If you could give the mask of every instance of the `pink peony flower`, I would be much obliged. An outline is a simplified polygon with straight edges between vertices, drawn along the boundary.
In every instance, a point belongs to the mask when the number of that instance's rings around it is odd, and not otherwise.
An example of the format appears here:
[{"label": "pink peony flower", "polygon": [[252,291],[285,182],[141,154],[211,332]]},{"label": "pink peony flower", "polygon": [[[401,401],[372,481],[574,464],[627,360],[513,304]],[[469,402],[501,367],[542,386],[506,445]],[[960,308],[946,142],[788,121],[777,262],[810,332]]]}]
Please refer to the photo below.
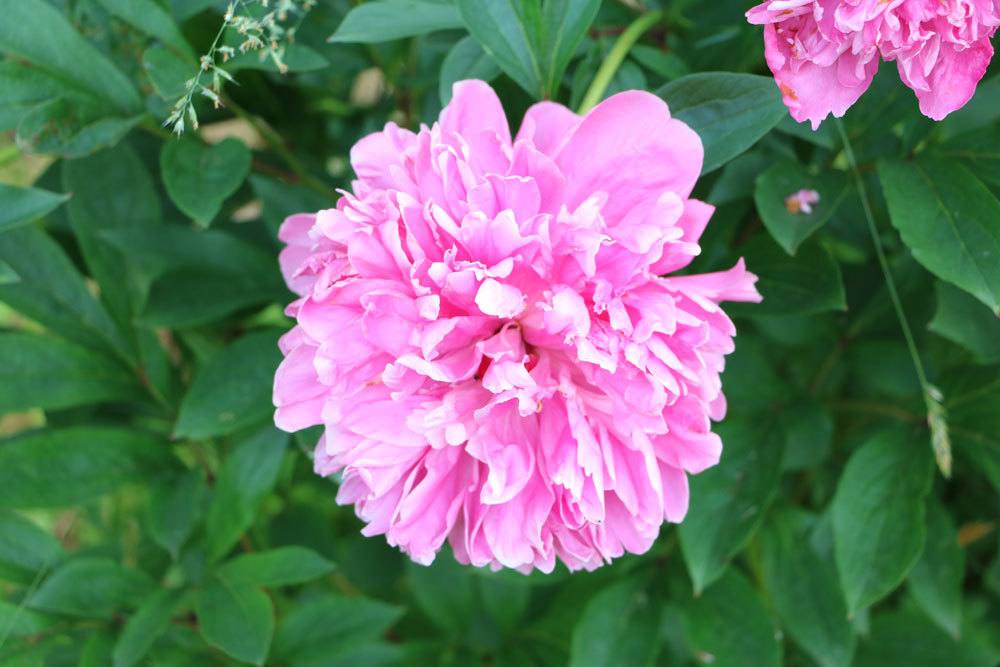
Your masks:
[{"label": "pink peony flower", "polygon": [[902,81],[916,92],[922,114],[938,121],[966,104],[973,94],[994,55],[990,40],[1000,24],[1000,0],[768,0],[746,12],[750,23],[765,25],[765,57],[793,117],[799,122],[810,120],[814,130],[830,113],[840,118],[870,85],[881,60],[896,61]]},{"label": "pink peony flower", "polygon": [[433,126],[414,133],[393,124],[359,141],[350,156],[358,178],[334,209],[290,217],[283,225],[281,264],[289,286],[301,296],[287,311],[298,323],[280,342],[285,356],[274,381],[275,423],[289,432],[321,423],[326,429],[315,451],[315,470],[322,476],[343,472],[337,502],[354,504],[367,536],[382,534],[417,562],[428,564],[447,539],[459,561],[473,565],[551,571],[558,557],[569,567],[591,569],[627,552],[648,550],[664,521],[680,522],[688,505],[687,477],[717,463],[722,444],[709,426],[726,412],[719,378],[736,329],[718,304],[724,300],[758,301],[754,278],[740,263],[721,273],[663,277],[690,264],[713,208],[689,197],[701,169],[703,152],[699,137],[652,94],[634,91],[615,95],[581,118],[559,105],[543,101],[530,109],[513,140],[500,103],[486,83],[467,81],[455,84],[453,100]]},{"label": "pink peony flower", "polygon": [[802,189],[786,197],[784,201],[786,208],[790,213],[795,214],[802,213],[808,215],[812,213],[812,205],[817,204],[820,200],[820,194],[815,190]]}]

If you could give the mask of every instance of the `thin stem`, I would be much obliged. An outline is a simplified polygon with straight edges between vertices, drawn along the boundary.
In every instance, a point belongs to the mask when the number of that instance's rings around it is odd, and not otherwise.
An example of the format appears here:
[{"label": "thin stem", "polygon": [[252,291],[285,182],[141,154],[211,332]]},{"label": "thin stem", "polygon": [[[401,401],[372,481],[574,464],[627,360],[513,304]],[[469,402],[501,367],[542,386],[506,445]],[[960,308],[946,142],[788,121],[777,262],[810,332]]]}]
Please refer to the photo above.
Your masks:
[{"label": "thin stem", "polygon": [[665,18],[666,12],[662,10],[657,10],[640,16],[628,26],[618,38],[597,72],[581,103],[578,111],[581,115],[586,113],[600,102],[604,94],[631,48],[646,31]]},{"label": "thin stem", "polygon": [[929,382],[893,277],[885,253],[878,231],[864,180],[859,169],[849,137],[840,119],[835,117],[835,123],[843,143],[845,154],[851,169],[862,206],[867,225],[886,284],[896,316],[903,333],[922,391],[927,410],[927,421],[932,433],[932,442],[938,465],[945,477],[949,477],[951,469],[951,451],[947,424],[940,391]]}]

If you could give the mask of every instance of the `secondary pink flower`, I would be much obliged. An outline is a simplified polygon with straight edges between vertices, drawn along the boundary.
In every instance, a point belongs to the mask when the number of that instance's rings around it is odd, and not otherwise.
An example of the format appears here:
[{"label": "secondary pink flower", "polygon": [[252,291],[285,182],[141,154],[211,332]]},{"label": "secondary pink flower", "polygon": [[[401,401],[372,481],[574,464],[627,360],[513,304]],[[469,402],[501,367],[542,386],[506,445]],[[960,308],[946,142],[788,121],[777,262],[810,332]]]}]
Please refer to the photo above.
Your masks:
[{"label": "secondary pink flower", "polygon": [[709,426],[726,412],[719,376],[736,331],[718,302],[760,299],[742,262],[722,273],[661,277],[687,266],[699,252],[697,241],[714,209],[689,197],[702,166],[702,142],[657,96],[635,91],[616,95],[582,117],[547,101],[531,107],[513,140],[499,100],[485,83],[468,80],[455,85],[453,100],[433,126],[415,133],[391,124],[357,143],[350,156],[358,178],[334,209],[289,218],[282,228],[282,268],[290,287],[302,296],[287,308],[298,324],[280,341],[285,357],[274,382],[277,425],[290,431],[320,424],[326,429],[315,450],[315,470],[325,476],[343,472],[337,502],[355,505],[366,535],[382,534],[419,563],[430,563],[447,539],[462,563],[550,571],[558,557],[572,569],[596,567],[626,552],[641,553],[652,545],[664,521],[680,522],[688,504],[687,475],[716,464],[722,445]]},{"label": "secondary pink flower", "polygon": [[820,196],[818,192],[814,190],[803,189],[786,197],[784,201],[787,210],[793,214],[803,213],[807,215],[812,213],[812,205],[820,202]]},{"label": "secondary pink flower", "polygon": [[1000,24],[1000,0],[768,0],[746,12],[750,23],[765,24],[765,57],[793,117],[798,121],[810,120],[814,129],[831,113],[838,118],[868,89],[881,60],[896,61],[902,81],[916,92],[922,113],[938,121],[964,105],[971,98],[993,55],[990,40]]}]

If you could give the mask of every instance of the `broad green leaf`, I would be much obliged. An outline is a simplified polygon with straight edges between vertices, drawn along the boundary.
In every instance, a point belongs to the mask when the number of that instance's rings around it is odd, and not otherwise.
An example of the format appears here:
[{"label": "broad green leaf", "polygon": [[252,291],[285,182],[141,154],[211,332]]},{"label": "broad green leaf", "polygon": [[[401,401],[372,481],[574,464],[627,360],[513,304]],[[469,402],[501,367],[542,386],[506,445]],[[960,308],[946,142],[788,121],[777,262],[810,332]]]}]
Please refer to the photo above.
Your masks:
[{"label": "broad green leaf", "polygon": [[[259,282],[260,276],[249,271],[237,274],[217,270],[181,269],[165,273],[154,280],[147,295],[140,319],[143,323],[153,326],[176,328],[185,328],[206,324],[231,314],[241,309],[271,302],[284,300],[288,289],[273,282],[263,285]],[[270,278],[274,271],[269,271],[265,276]]]},{"label": "broad green leaf", "polygon": [[36,574],[54,566],[63,556],[62,546],[50,533],[42,529],[32,521],[16,513],[0,509],[0,579],[7,579],[29,584]]},{"label": "broad green leaf", "polygon": [[0,412],[22,411],[35,408],[56,409],[109,401],[132,401],[143,393],[138,381],[120,362],[99,352],[51,337],[24,333],[0,332]]},{"label": "broad green leaf", "polygon": [[556,96],[565,69],[595,17],[600,6],[600,0],[497,0],[485,3],[474,0],[458,0],[457,4],[463,22],[472,36],[503,70],[526,91],[535,98],[551,98]]},{"label": "broad green leaf", "polygon": [[186,83],[192,76],[192,65],[168,49],[162,46],[152,46],[144,52],[142,64],[145,71],[157,94],[167,102],[173,103],[186,93]]},{"label": "broad green leaf", "polygon": [[208,147],[192,137],[168,141],[161,152],[160,161],[164,184],[172,200],[178,208],[202,226],[208,226],[220,211],[225,200],[237,190],[249,173],[251,162],[251,152],[241,140],[230,138]]},{"label": "broad green leaf", "polygon": [[206,489],[201,473],[197,471],[190,471],[175,479],[166,480],[154,488],[150,506],[149,529],[150,536],[176,559],[180,551],[203,514]]},{"label": "broad green leaf", "polygon": [[782,467],[784,471],[804,469],[820,465],[829,457],[832,446],[834,431],[834,422],[827,410],[814,401],[806,399],[799,402],[782,412],[781,418],[785,439],[785,446]]},{"label": "broad green leaf", "polygon": [[745,259],[748,270],[758,276],[757,288],[763,297],[763,302],[758,304],[737,304],[727,305],[727,313],[763,317],[813,314],[834,310],[846,310],[847,306],[843,280],[839,265],[827,249],[815,242],[801,246],[795,257],[791,257],[771,239],[765,235],[759,235],[754,240],[738,249]]},{"label": "broad green leaf", "polygon": [[681,550],[697,594],[722,575],[729,561],[744,545],[759,526],[765,511],[776,493],[781,469],[783,438],[779,427],[758,421],[731,419],[715,427],[724,444],[721,461],[717,466],[690,478],[690,507],[684,522],[679,527]]},{"label": "broad green leaf", "polygon": [[23,188],[0,184],[0,234],[19,225],[26,224],[43,217],[66,201],[69,196],[33,188]]},{"label": "broad green leaf", "polygon": [[0,90],[4,91],[3,99],[0,99],[0,130],[15,129],[24,115],[35,106],[59,96],[65,92],[64,88],[58,81],[29,65],[8,60],[0,61]]},{"label": "broad green leaf", "polygon": [[[284,68],[284,73],[290,73],[314,71],[329,67],[330,63],[322,54],[303,44],[293,43],[286,45],[280,57],[280,61]],[[249,52],[237,55],[229,60],[225,65],[225,69],[232,74],[244,69],[282,72],[269,50],[262,50],[257,52]]]},{"label": "broad green leaf", "polygon": [[232,584],[243,584],[268,587],[277,587],[302,583],[324,576],[333,570],[334,565],[311,549],[297,546],[287,546],[265,551],[240,555],[222,565],[217,572],[218,576]]},{"label": "broad green leaf", "polygon": [[847,617],[847,610],[839,589],[836,571],[833,564],[821,559],[811,546],[797,517],[786,510],[772,515],[761,534],[761,563],[764,581],[771,600],[785,628],[798,645],[822,667],[847,667],[851,662],[856,642],[853,629]]},{"label": "broad green leaf", "polygon": [[20,277],[9,264],[0,260],[0,286],[11,285],[20,282]]},{"label": "broad green leaf", "polygon": [[262,591],[251,586],[230,584],[216,576],[210,580],[205,588],[199,593],[196,608],[199,629],[203,638],[210,644],[239,661],[256,665],[264,665],[268,654],[274,630],[274,610],[270,598]]},{"label": "broad green leaf", "polygon": [[429,567],[407,562],[407,577],[410,589],[418,605],[429,618],[443,630],[450,635],[462,634],[469,626],[476,603],[474,583],[468,570],[462,566],[448,553],[441,553]]},{"label": "broad green leaf", "polygon": [[103,306],[94,297],[88,289],[82,277],[60,247],[39,228],[27,226],[0,234],[0,261],[4,262],[19,279],[13,284],[0,284],[0,300],[61,336],[93,348],[103,349],[122,354],[126,344],[121,334]]},{"label": "broad green leaf", "polygon": [[641,579],[629,578],[611,585],[595,595],[587,604],[573,630],[570,654],[570,667],[611,667],[619,665],[628,665],[652,667],[656,662],[660,649],[660,625],[662,610],[656,600],[650,599]]},{"label": "broad green leaf", "polygon": [[404,614],[402,609],[377,600],[328,594],[301,601],[283,617],[275,638],[274,655],[280,656],[295,665],[339,665],[368,664],[357,658],[370,646],[379,646],[381,637]]},{"label": "broad green leaf", "polygon": [[891,220],[919,263],[937,276],[965,290],[987,305],[996,314],[1000,315],[1000,202],[973,173],[956,161],[943,159],[920,158],[906,162],[887,161],[880,164],[879,173],[889,208]]},{"label": "broad green leaf", "polygon": [[905,430],[879,432],[868,439],[865,444],[853,453],[839,481],[832,506],[836,564],[849,613],[854,614],[885,596],[899,585],[919,558],[926,537],[925,502],[932,479],[933,461],[929,447],[909,437]]},{"label": "broad green leaf", "polygon": [[755,667],[778,667],[781,663],[781,650],[773,624],[766,609],[756,593],[743,576],[731,569],[724,577],[710,587],[687,608],[685,628],[688,642],[695,656],[715,667],[746,667],[751,664]]},{"label": "broad green leaf", "polygon": [[673,116],[687,123],[701,138],[706,150],[702,173],[711,172],[747,150],[776,125],[787,113],[771,77],[720,72],[689,74],[658,89],[655,93],[667,102]]},{"label": "broad green leaf", "polygon": [[112,657],[112,667],[131,667],[144,658],[158,638],[166,631],[172,617],[181,605],[184,596],[179,590],[165,589],[157,589],[142,601],[135,613],[128,619],[114,647]]},{"label": "broad green leaf", "polygon": [[961,628],[962,585],[964,577],[965,554],[958,540],[958,531],[950,514],[938,501],[928,502],[927,517],[927,538],[920,558],[909,574],[908,582],[910,591],[928,616],[953,637],[959,638]]},{"label": "broad green leaf", "polygon": [[183,21],[205,10],[219,5],[219,0],[170,0],[169,5],[173,14],[178,21]]},{"label": "broad green leaf", "polygon": [[257,174],[251,174],[249,180],[255,194],[261,201],[263,205],[262,216],[272,235],[276,236],[281,224],[288,216],[305,211],[313,211],[329,208],[334,205],[336,201],[300,185],[294,185]]},{"label": "broad green leaf", "polygon": [[450,102],[452,95],[452,87],[455,82],[468,79],[477,79],[489,82],[496,78],[501,73],[501,69],[491,57],[483,51],[482,47],[470,36],[466,36],[457,42],[449,51],[442,64],[439,81],[439,93],[442,105],[446,105]]},{"label": "broad green leaf", "polygon": [[273,410],[271,399],[273,376],[281,357],[277,342],[280,332],[273,330],[264,330],[248,334],[219,352],[199,368],[188,392],[182,402],[175,432],[176,436],[196,439],[223,435],[268,420]]},{"label": "broad green leaf", "polygon": [[860,646],[854,667],[888,667],[893,666],[922,667],[995,667],[1000,656],[995,649],[989,650],[979,645],[954,640],[925,617],[913,610],[880,614],[873,619],[870,636]]},{"label": "broad green leaf", "polygon": [[977,361],[984,363],[1000,362],[1000,319],[993,314],[983,304],[967,293],[947,283],[937,281],[935,287],[937,308],[933,319],[928,325],[930,330],[964,347],[972,353]]},{"label": "broad green leaf", "polygon": [[206,548],[209,561],[217,561],[228,552],[244,532],[253,522],[259,504],[274,486],[287,446],[288,436],[269,425],[257,434],[241,442],[226,458],[220,471],[206,520]]},{"label": "broad green leaf", "polygon": [[31,153],[57,156],[70,159],[84,157],[106,148],[116,146],[141,120],[141,116],[107,116],[90,100],[68,97],[60,97],[32,108],[21,117],[17,127],[17,142]]},{"label": "broad green leaf", "polygon": [[134,150],[127,144],[85,158],[66,162],[63,166],[63,178],[65,190],[74,194],[67,207],[70,224],[76,236],[91,274],[100,285],[102,298],[125,332],[131,331],[138,304],[142,296],[142,289],[129,265],[129,259],[109,243],[104,236],[108,231],[127,229],[148,229],[159,225],[161,217],[159,200],[148,172]]},{"label": "broad green leaf", "polygon": [[109,559],[103,558],[82,557],[67,562],[52,573],[28,599],[27,605],[33,609],[51,613],[88,618],[110,619],[117,612],[123,609],[136,607],[153,587],[153,581],[142,571],[125,567]]},{"label": "broad green leaf", "polygon": [[[772,236],[789,254],[794,255],[800,244],[826,223],[832,216],[847,193],[847,178],[842,172],[826,171],[817,176],[811,175],[802,165],[789,161],[781,161],[771,167],[757,178],[754,196],[757,210],[765,226]],[[813,190],[821,197],[809,213],[789,207],[785,200],[801,190]]]},{"label": "broad green leaf", "polygon": [[177,25],[169,13],[153,0],[97,0],[101,5],[112,14],[130,25],[170,46],[193,62],[195,58],[195,54],[185,39]]},{"label": "broad green leaf", "polygon": [[19,604],[13,604],[0,599],[0,632],[4,632],[4,636],[15,638],[39,635],[43,633],[56,622],[56,619],[44,614],[27,609]]},{"label": "broad green leaf", "polygon": [[[945,158],[957,160],[969,168],[980,179],[992,188],[995,194],[1000,186],[1000,127],[985,127],[953,138],[933,150],[934,154]],[[1000,90],[1000,79],[992,88]],[[980,99],[978,93],[975,99]]]},{"label": "broad green leaf", "polygon": [[441,30],[462,28],[462,24],[457,11],[450,3],[436,2],[428,0],[376,0],[358,5],[350,10],[329,41],[337,42],[380,43]]},{"label": "broad green leaf", "polygon": [[510,633],[516,632],[531,600],[531,585],[526,581],[503,576],[492,573],[483,572],[478,578],[480,598],[484,609],[503,631]]},{"label": "broad green leaf", "polygon": [[134,427],[90,426],[79,425],[57,429],[45,429],[27,432],[0,442],[0,507],[27,508],[62,507],[81,503],[115,490],[125,483],[153,477],[171,468],[167,444],[156,437]]},{"label": "broad green leaf", "polygon": [[5,18],[0,24],[0,51],[25,59],[69,88],[87,93],[97,100],[108,104],[119,112],[132,113],[142,110],[141,98],[129,79],[98,50],[79,34],[60,11],[43,0],[0,0],[0,14]]}]

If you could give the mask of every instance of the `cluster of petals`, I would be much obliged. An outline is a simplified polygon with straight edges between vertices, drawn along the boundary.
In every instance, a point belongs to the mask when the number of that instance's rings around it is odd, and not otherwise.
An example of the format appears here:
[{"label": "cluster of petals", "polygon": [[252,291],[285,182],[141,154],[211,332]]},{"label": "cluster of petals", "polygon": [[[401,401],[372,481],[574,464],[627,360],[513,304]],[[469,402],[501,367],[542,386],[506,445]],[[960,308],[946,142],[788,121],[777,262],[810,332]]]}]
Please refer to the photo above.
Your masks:
[{"label": "cluster of petals", "polygon": [[687,266],[699,252],[698,240],[714,209],[689,197],[702,166],[703,148],[698,136],[650,93],[631,91],[611,97],[582,118],[559,105],[545,101],[531,108],[513,139],[499,99],[483,81],[456,83],[453,100],[435,124],[413,132],[392,124],[358,142],[350,155],[357,179],[333,209],[290,217],[280,230],[282,271],[298,296],[287,311],[297,324],[279,343],[285,356],[274,381],[275,423],[287,431],[323,425],[313,464],[318,475],[341,474],[337,502],[354,505],[367,536],[380,534],[419,563],[430,563],[447,540],[457,560],[477,566],[551,571],[558,558],[572,569],[592,569],[626,552],[642,553],[652,545],[664,521],[680,522],[688,507],[687,477],[717,463],[723,443],[709,426],[726,412],[719,376],[736,331],[719,302],[760,298],[742,261],[725,272],[664,277]]},{"label": "cluster of petals", "polygon": [[922,114],[938,121],[968,103],[994,55],[991,39],[1000,23],[1000,0],[768,0],[746,12],[750,23],[765,25],[765,55],[792,116],[799,122],[810,120],[814,129],[830,114],[840,117],[869,88],[881,60],[895,61],[902,81],[916,93]]}]

